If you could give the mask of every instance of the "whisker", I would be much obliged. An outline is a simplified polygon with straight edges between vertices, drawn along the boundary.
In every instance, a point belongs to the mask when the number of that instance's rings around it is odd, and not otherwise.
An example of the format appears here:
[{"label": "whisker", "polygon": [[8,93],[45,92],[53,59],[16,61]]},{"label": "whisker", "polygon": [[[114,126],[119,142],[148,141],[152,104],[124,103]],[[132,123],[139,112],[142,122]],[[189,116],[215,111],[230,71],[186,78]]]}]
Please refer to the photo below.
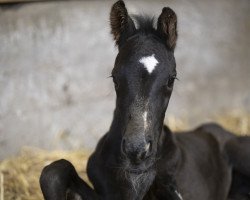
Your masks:
[{"label": "whisker", "polygon": [[113,76],[111,75],[107,77],[105,78],[113,78]]}]

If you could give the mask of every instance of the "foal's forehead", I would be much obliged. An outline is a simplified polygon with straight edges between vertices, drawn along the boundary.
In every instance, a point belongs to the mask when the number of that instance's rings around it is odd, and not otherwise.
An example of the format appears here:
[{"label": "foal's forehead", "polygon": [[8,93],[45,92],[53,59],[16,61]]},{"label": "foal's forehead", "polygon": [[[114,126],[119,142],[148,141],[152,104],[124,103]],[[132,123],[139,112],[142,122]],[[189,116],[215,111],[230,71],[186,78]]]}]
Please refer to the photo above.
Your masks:
[{"label": "foal's forehead", "polygon": [[143,37],[134,38],[128,41],[124,47],[120,49],[119,54],[117,58],[115,67],[113,71],[129,72],[129,74],[133,73],[134,75],[138,73],[142,73],[151,76],[154,74],[169,71],[171,71],[173,67],[171,64],[174,57],[172,52],[170,52],[162,42],[152,37],[143,36]]}]

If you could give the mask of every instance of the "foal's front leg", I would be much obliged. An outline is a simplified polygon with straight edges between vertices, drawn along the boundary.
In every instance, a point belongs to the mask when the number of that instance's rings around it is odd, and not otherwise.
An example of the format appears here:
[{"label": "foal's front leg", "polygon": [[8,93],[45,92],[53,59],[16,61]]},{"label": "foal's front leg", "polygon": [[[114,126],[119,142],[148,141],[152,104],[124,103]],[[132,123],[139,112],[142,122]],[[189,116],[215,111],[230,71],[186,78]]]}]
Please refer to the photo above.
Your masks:
[{"label": "foal's front leg", "polygon": [[68,161],[63,159],[54,162],[43,169],[40,179],[40,184],[45,200],[58,200],[75,199],[79,196],[81,200],[96,200],[100,198],[98,196],[92,188],[79,177],[73,165]]},{"label": "foal's front leg", "polygon": [[250,137],[248,136],[244,136],[240,137],[235,137],[228,141],[225,147],[226,152],[230,162],[233,168],[233,171],[232,184],[230,189],[230,193],[229,198],[230,196],[232,200],[249,200],[250,198]]}]

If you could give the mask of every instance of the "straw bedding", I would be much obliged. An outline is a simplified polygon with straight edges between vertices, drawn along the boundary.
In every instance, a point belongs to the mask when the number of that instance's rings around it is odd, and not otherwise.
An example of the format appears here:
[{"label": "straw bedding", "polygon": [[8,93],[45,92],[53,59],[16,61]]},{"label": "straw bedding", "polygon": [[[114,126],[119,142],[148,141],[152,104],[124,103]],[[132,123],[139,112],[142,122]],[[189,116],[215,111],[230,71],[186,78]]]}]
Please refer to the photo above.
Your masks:
[{"label": "straw bedding", "polygon": [[[68,151],[45,151],[39,149],[24,147],[18,156],[4,160],[0,162],[0,200],[42,200],[43,198],[39,186],[39,178],[42,168],[53,161],[59,159],[64,158],[72,162],[76,169],[79,173],[82,178],[87,181],[86,171],[85,170],[88,157],[90,153],[86,150]],[[245,135],[250,133],[250,114],[239,112],[234,112],[222,116],[218,116],[213,119],[218,122],[228,129],[238,134]],[[179,130],[189,127],[182,120],[178,120],[171,117],[167,120],[169,125],[172,129]]]}]

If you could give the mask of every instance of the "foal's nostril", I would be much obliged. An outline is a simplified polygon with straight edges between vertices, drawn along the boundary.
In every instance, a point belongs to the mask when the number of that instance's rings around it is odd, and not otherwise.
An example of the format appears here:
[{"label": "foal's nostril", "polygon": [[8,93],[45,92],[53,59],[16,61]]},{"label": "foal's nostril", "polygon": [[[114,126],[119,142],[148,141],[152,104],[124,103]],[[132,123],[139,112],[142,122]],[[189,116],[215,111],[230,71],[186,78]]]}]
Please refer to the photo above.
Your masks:
[{"label": "foal's nostril", "polygon": [[144,150],[141,154],[141,160],[142,160],[148,157],[150,154],[152,147],[152,142],[148,142],[145,146]]},{"label": "foal's nostril", "polygon": [[140,152],[142,153],[138,156],[138,160],[143,161],[147,156],[147,152],[145,150],[144,152]]},{"label": "foal's nostril", "polygon": [[144,160],[150,156],[150,153],[152,148],[152,144],[153,143],[149,142],[144,146],[144,149],[143,147],[139,153],[138,151],[137,157],[137,161],[140,162]]}]

